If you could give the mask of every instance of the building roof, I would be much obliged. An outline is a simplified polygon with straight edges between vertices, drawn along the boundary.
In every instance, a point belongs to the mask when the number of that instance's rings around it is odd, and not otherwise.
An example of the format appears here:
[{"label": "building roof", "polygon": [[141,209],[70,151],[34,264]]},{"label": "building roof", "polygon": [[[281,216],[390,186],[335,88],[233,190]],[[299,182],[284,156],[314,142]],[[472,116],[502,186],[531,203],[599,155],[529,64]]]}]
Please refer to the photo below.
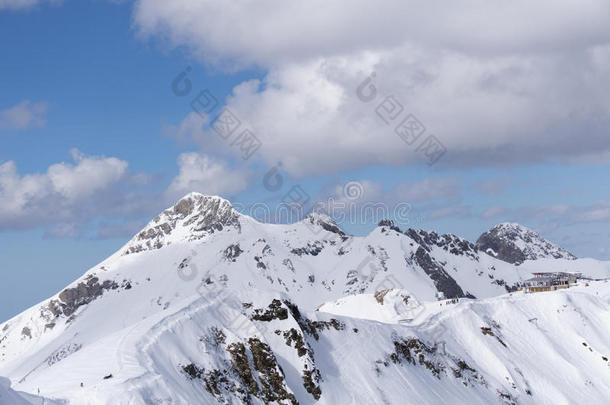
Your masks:
[{"label": "building roof", "polygon": [[582,274],[583,273],[569,272],[533,272],[532,274],[536,276],[547,276],[558,277],[577,276],[581,276]]}]

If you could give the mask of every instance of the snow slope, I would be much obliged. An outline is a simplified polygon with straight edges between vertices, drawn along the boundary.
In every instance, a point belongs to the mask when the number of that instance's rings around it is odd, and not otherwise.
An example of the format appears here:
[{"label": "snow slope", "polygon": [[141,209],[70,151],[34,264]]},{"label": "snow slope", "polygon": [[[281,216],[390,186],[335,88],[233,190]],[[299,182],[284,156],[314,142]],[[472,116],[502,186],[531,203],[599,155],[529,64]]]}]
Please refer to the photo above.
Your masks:
[{"label": "snow slope", "polygon": [[[441,403],[451,398],[458,403],[546,403],[573,403],[562,379],[592,382],[583,389],[592,403],[609,394],[604,374],[593,375],[608,364],[577,361],[574,342],[582,339],[598,356],[607,352],[608,331],[598,326],[608,322],[608,285],[538,296],[506,295],[521,279],[529,277],[527,270],[483,253],[473,244],[457,236],[410,230],[403,232],[387,220],[365,237],[346,236],[329,217],[316,213],[298,223],[287,225],[262,224],[233,210],[228,200],[191,193],[154,219],[125,246],[56,295],[0,325],[0,375],[10,378],[16,390],[32,393],[39,387],[50,398],[64,399],[71,404],[356,403],[404,403],[405,394],[416,403]],[[539,361],[530,369],[533,353],[566,371],[543,379]],[[459,304],[432,302],[440,290],[448,297],[462,297]],[[527,346],[528,342],[551,342],[550,347]],[[599,264],[594,277],[602,278],[605,266]],[[563,308],[570,308],[565,318],[554,315]],[[542,331],[531,319],[541,319]],[[586,327],[577,323],[586,314]],[[561,333],[562,324],[570,329]]]},{"label": "snow slope", "polygon": [[11,389],[11,385],[10,380],[0,376],[0,405],[60,405],[66,403],[63,401],[59,401],[51,400],[42,396],[28,394],[17,392]]},{"label": "snow slope", "polygon": [[0,376],[0,405],[30,405],[30,402],[26,401],[23,397],[14,391],[10,387],[10,381]]}]

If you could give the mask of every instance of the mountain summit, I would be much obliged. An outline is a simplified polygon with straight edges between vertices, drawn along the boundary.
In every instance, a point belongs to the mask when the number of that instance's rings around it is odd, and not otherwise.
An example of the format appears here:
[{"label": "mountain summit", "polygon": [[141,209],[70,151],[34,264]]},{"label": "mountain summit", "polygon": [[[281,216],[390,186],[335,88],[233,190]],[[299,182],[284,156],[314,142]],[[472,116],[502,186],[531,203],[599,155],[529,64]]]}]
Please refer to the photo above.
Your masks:
[{"label": "mountain summit", "polygon": [[502,223],[495,226],[480,236],[476,243],[478,248],[494,257],[512,264],[520,265],[527,260],[535,260],[544,258],[567,259],[577,259],[573,254],[542,238],[538,233],[519,224],[515,223]]},{"label": "mountain summit", "polygon": [[208,196],[193,192],[183,197],[172,207],[164,211],[154,219],[128,243],[123,254],[137,253],[145,250],[156,249],[181,240],[194,240],[224,229],[226,227],[230,227],[240,231],[239,219],[240,214],[234,210],[229,201],[217,196]]}]

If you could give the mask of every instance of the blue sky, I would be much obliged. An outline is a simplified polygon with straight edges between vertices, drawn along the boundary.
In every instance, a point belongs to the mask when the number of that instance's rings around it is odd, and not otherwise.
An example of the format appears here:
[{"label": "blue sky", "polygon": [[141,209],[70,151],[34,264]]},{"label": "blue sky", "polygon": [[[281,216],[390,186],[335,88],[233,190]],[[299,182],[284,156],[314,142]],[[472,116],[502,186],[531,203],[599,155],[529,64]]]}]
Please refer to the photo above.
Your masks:
[{"label": "blue sky", "polygon": [[[309,17],[284,25],[305,7],[291,1],[273,9],[273,21],[246,6],[231,2],[231,13],[219,12],[213,1],[196,3],[180,0],[173,7],[148,0],[117,2],[103,1],[25,2],[0,2],[0,75],[0,250],[2,278],[0,285],[0,319],[6,319],[54,293],[120,247],[152,217],[188,191],[219,194],[245,206],[260,202],[277,205],[292,186],[299,185],[315,200],[342,199],[346,182],[357,182],[363,197],[356,203],[381,202],[393,207],[402,202],[412,204],[409,219],[398,225],[455,233],[471,240],[498,222],[517,221],[579,255],[610,259],[608,222],[610,218],[607,125],[609,114],[606,94],[610,57],[604,21],[584,24],[589,9],[581,10],[583,19],[566,19],[572,9],[555,10],[557,23],[545,21],[548,35],[527,29],[521,38],[488,9],[489,22],[498,19],[495,38],[484,40],[446,26],[446,36],[431,33],[415,20],[406,36],[400,24],[385,23],[383,12],[369,20],[372,34],[364,37],[354,22],[367,16],[365,2],[361,15],[329,14],[329,22]],[[405,144],[375,112],[386,95],[401,103],[402,115],[413,114],[445,145],[446,153],[431,167],[415,146]],[[262,141],[261,149],[244,161],[238,148],[216,135],[209,124],[225,105]],[[204,88],[221,102],[211,115],[203,118],[194,113],[189,103]],[[357,86],[373,71],[378,98],[372,104],[357,100]],[[192,89],[188,96],[176,96],[171,89],[172,80],[189,66]],[[280,162],[283,186],[274,192],[264,188],[263,175]],[[349,232],[366,235],[379,219],[340,224]],[[421,13],[443,27],[448,16],[424,8]],[[473,27],[488,23],[469,15]],[[572,37],[566,37],[557,26],[571,29]],[[515,13],[526,3],[516,2]]]}]

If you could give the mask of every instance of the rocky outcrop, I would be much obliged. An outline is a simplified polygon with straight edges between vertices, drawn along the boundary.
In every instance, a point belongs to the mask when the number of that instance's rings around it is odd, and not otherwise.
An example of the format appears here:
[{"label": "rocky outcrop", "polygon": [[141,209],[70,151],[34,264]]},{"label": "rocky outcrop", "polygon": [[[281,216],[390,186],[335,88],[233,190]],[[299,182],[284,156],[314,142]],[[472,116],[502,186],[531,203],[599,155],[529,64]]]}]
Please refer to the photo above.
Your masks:
[{"label": "rocky outcrop", "polygon": [[377,371],[381,374],[381,365],[387,367],[392,363],[398,365],[403,365],[420,366],[426,368],[431,374],[439,379],[445,376],[455,378],[460,380],[464,386],[475,385],[486,385],[485,379],[472,367],[464,360],[451,355],[440,350],[436,344],[430,345],[415,337],[402,338],[394,335],[393,340],[394,351],[388,355],[385,359],[377,361]]},{"label": "rocky outcrop", "polygon": [[415,241],[426,250],[430,252],[432,247],[435,246],[440,248],[454,255],[461,256],[466,256],[474,260],[478,261],[478,249],[476,245],[469,241],[456,235],[448,234],[439,235],[435,232],[428,232],[421,230],[408,229],[405,234]]},{"label": "rocky outcrop", "polygon": [[257,308],[251,303],[242,304],[243,315],[258,324],[256,329],[260,330],[261,323],[275,325],[273,334],[279,340],[270,340],[255,336],[243,335],[229,343],[226,334],[217,327],[210,328],[209,333],[200,339],[207,346],[206,353],[213,352],[217,354],[215,367],[201,367],[196,360],[180,366],[184,374],[192,380],[200,380],[206,390],[220,403],[234,403],[234,399],[246,404],[255,403],[254,397],[265,403],[271,403],[295,405],[299,403],[293,393],[294,389],[288,383],[279,361],[286,362],[287,351],[282,348],[280,357],[274,351],[272,342],[287,346],[294,351],[300,368],[301,385],[313,400],[319,400],[322,395],[321,383],[322,375],[317,366],[312,342],[321,339],[320,334],[330,330],[345,333],[345,324],[333,318],[326,321],[312,320],[304,316],[296,305],[287,300],[273,299],[267,307]]},{"label": "rocky outcrop", "polygon": [[542,238],[539,234],[534,231],[514,223],[503,223],[496,226],[481,235],[477,240],[476,245],[478,249],[496,258],[512,264],[518,265],[522,263],[526,260],[533,260],[545,258],[552,258],[577,259],[573,254]]},{"label": "rocky outcrop", "polygon": [[[100,283],[100,279],[92,274],[85,279],[85,282],[80,282],[76,287],[64,289],[59,295],[57,300],[52,298],[46,308],[56,319],[59,315],[69,316],[73,315],[80,307],[88,304],[103,295],[104,291],[117,289],[120,286],[115,282],[110,280],[106,280]],[[128,283],[123,287],[130,290],[131,285]]]},{"label": "rocky outcrop", "polygon": [[235,244],[232,244],[227,247],[223,252],[223,257],[228,261],[235,262],[240,255],[243,251],[240,247],[239,243]]},{"label": "rocky outcrop", "polygon": [[465,294],[462,289],[457,283],[443,268],[440,264],[436,262],[424,248],[421,245],[417,250],[412,259],[420,266],[429,277],[433,280],[438,291],[443,292],[446,298],[463,297],[475,298],[470,294]]},{"label": "rocky outcrop", "polygon": [[[336,234],[341,236],[345,236],[345,234],[338,226],[334,220],[327,215],[321,213],[313,212],[306,217],[303,221],[311,228],[318,226],[325,230]],[[314,229],[311,230],[316,233]]]},{"label": "rocky outcrop", "polygon": [[401,233],[401,230],[395,224],[393,220],[387,219],[383,219],[378,223],[378,227],[387,228],[399,233]]},{"label": "rocky outcrop", "polygon": [[193,363],[181,366],[183,371],[191,380],[201,380],[205,389],[220,403],[233,403],[231,397],[237,397],[243,403],[251,404],[254,397],[265,403],[275,403],[285,405],[297,405],[298,403],[294,395],[287,387],[284,374],[271,348],[259,339],[253,337],[244,342],[237,342],[229,344],[225,349],[229,359],[224,363],[225,367],[219,368],[206,369]]},{"label": "rocky outcrop", "polygon": [[324,245],[320,241],[316,241],[312,243],[308,242],[306,246],[292,249],[291,253],[296,255],[300,257],[300,256],[307,255],[316,256],[324,249]]},{"label": "rocky outcrop", "polygon": [[447,298],[464,297],[475,298],[471,294],[465,293],[455,280],[449,274],[445,269],[442,263],[435,259],[433,253],[433,248],[439,248],[453,255],[460,256],[465,256],[475,261],[479,261],[477,247],[467,240],[451,234],[440,235],[435,232],[428,232],[421,230],[409,229],[404,233],[420,246],[411,257],[407,258],[407,263],[412,263],[417,265],[433,280],[438,291],[443,293]]},{"label": "rocky outcrop", "polygon": [[[130,254],[148,250],[159,249],[183,237],[189,240],[196,240],[227,228],[234,228],[240,231],[239,214],[234,210],[229,201],[215,196],[207,196],[197,193],[191,193],[184,197],[171,208],[164,211],[150,223],[128,243],[123,254]],[[184,232],[175,232],[178,227],[184,228]]]}]

